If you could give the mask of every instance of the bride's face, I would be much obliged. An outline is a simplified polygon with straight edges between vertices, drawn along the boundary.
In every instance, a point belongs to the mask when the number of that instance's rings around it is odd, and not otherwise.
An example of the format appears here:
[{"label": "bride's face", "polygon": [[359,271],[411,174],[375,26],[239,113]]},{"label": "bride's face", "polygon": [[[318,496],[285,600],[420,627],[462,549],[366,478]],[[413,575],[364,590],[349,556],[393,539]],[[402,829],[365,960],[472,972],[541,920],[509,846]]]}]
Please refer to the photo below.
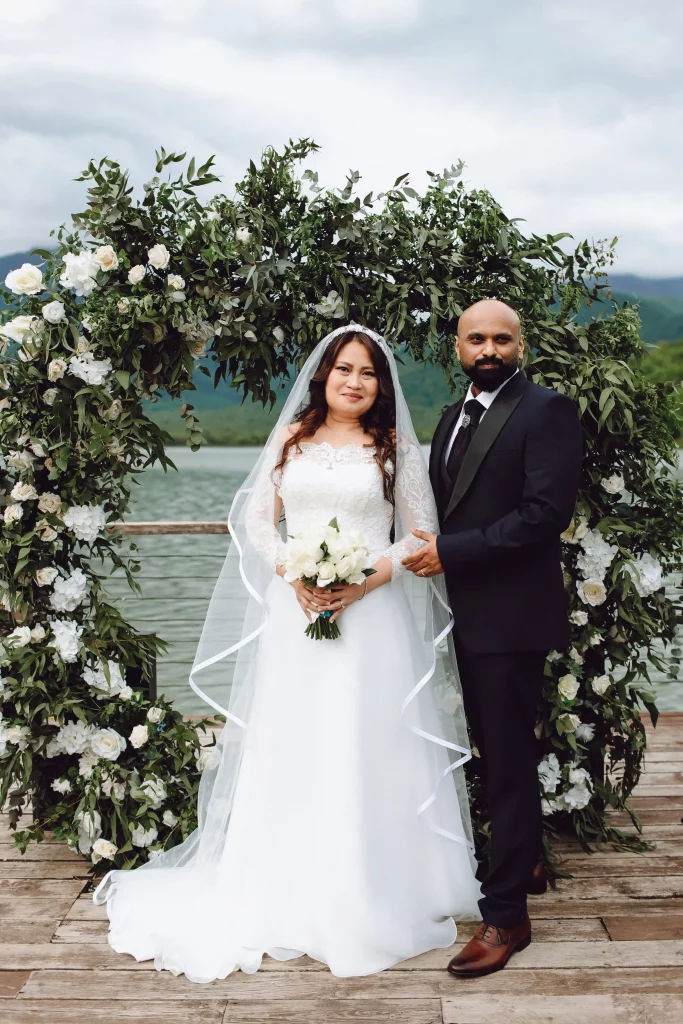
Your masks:
[{"label": "bride's face", "polygon": [[325,396],[329,410],[339,418],[351,419],[360,419],[372,406],[378,393],[378,379],[370,356],[364,345],[357,341],[350,341],[341,348],[326,381]]}]

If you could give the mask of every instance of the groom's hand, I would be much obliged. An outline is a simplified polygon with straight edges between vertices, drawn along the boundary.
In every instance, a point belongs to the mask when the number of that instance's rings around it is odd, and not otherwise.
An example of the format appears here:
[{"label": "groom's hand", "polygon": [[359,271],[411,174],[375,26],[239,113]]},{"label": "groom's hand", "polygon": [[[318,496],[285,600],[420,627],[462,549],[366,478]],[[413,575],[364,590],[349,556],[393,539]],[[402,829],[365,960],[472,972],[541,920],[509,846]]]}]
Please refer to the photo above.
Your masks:
[{"label": "groom's hand", "polygon": [[428,533],[418,530],[412,530],[414,536],[426,542],[418,551],[402,560],[402,564],[410,571],[421,577],[429,577],[442,574],[444,570],[437,551],[436,543],[437,535]]}]

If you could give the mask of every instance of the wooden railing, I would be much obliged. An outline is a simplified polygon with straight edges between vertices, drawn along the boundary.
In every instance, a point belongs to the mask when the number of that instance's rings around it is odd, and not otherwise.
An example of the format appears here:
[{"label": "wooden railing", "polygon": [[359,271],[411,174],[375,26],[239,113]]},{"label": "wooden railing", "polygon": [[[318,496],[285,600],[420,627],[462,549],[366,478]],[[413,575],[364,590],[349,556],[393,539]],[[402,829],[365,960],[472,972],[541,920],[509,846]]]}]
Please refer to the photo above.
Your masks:
[{"label": "wooden railing", "polygon": [[109,531],[115,530],[127,535],[211,534],[229,534],[227,523],[219,521],[175,521],[171,522],[155,521],[141,521],[135,522],[129,521],[127,522],[114,522],[107,525]]}]

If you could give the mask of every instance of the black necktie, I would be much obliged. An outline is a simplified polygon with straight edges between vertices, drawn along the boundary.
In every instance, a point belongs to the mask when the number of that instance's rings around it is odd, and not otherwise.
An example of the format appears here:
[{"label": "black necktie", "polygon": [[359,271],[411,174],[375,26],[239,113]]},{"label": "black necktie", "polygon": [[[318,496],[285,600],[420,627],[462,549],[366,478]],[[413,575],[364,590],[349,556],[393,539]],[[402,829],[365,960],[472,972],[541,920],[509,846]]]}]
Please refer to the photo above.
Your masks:
[{"label": "black necktie", "polygon": [[464,416],[459,429],[454,439],[447,461],[447,472],[453,485],[456,481],[466,452],[479,424],[482,415],[485,410],[484,405],[473,398],[464,403]]}]

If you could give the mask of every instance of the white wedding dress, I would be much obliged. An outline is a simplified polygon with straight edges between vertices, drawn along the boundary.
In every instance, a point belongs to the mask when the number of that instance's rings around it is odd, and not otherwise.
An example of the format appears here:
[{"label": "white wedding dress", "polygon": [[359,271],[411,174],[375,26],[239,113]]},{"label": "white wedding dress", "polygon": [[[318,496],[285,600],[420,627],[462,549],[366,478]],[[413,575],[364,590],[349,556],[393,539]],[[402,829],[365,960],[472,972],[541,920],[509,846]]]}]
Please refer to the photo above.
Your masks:
[{"label": "white wedding dress", "polygon": [[[420,542],[410,535],[390,544],[394,508],[384,499],[381,474],[372,451],[352,444],[337,450],[327,444],[303,443],[275,480],[283,501],[290,536],[332,520],[364,532],[374,560],[385,554],[393,564],[393,579],[344,611],[338,621],[341,638],[316,642],[305,635],[306,620],[292,587],[274,574],[265,597],[270,612],[255,655],[254,694],[223,849],[214,869],[189,865],[157,871],[152,863],[132,872],[115,871],[100,887],[97,902],[107,901],[111,947],[202,983],[236,971],[256,972],[265,953],[281,961],[307,954],[339,976],[368,975],[432,949],[449,947],[457,937],[455,920],[478,919],[479,888],[469,847],[444,835],[463,836],[460,806],[444,748],[422,737],[438,731],[437,712],[423,691],[417,731],[407,726],[401,707],[426,669],[405,589],[401,559]],[[420,492],[425,473],[410,474],[410,452],[397,481],[397,500],[414,511],[414,526],[434,531],[432,496]],[[439,829],[432,828],[417,814],[440,776],[447,777],[439,797]],[[258,543],[280,543],[272,525],[259,520],[256,501],[247,529]]]}]

